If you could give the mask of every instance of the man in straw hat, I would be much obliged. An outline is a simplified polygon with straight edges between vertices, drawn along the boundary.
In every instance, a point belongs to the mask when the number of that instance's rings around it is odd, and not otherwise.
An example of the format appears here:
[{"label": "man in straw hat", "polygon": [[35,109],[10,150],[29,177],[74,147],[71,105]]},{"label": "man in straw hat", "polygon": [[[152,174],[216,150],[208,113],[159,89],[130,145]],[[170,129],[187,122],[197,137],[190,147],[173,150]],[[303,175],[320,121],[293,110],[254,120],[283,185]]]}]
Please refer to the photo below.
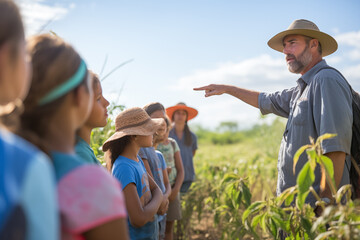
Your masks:
[{"label": "man in straw hat", "polygon": [[[297,176],[299,172],[307,161],[306,153],[302,154],[293,173],[293,158],[296,152],[300,147],[309,143],[309,135],[315,139],[326,133],[337,133],[336,138],[324,140],[322,145],[323,153],[331,159],[334,165],[334,172],[335,182],[338,187],[349,183],[349,175],[344,163],[346,156],[350,154],[350,150],[352,131],[352,100],[350,88],[339,72],[330,68],[322,57],[329,55],[337,50],[337,43],[335,39],[327,34],[320,31],[316,25],[310,21],[301,19],[295,21],[284,31],[277,34],[268,41],[268,45],[275,50],[284,53],[286,62],[290,72],[302,75],[297,81],[297,86],[273,93],[262,93],[228,85],[217,85],[213,84],[195,89],[193,90],[205,90],[205,97],[226,93],[238,98],[248,104],[260,109],[262,114],[274,113],[279,116],[288,118],[287,124],[281,144],[278,160],[278,172],[277,191],[278,195],[286,189],[295,185]],[[333,196],[327,185],[323,191],[319,188],[321,175],[319,167],[316,168],[313,187],[325,202],[330,202]],[[316,199],[311,193],[305,201],[315,207]]]}]

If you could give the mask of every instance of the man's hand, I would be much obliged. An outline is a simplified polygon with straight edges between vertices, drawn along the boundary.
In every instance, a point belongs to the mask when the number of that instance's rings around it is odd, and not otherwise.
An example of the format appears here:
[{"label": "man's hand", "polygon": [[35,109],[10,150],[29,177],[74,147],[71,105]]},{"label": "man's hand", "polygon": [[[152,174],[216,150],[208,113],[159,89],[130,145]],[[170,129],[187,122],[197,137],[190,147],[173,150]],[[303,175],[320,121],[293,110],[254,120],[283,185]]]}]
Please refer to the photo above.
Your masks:
[{"label": "man's hand", "polygon": [[215,95],[220,95],[226,92],[226,87],[225,85],[211,84],[209,85],[197,88],[195,88],[192,90],[198,91],[205,90],[205,97],[207,97]]}]

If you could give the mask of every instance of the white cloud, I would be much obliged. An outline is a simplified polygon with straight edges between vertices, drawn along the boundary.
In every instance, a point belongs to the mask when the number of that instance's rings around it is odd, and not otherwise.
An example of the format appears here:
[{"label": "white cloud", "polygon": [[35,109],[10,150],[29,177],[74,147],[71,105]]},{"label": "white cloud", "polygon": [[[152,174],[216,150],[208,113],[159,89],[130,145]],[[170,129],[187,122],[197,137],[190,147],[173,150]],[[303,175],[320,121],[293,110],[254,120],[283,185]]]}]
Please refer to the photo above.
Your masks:
[{"label": "white cloud", "polygon": [[250,88],[259,87],[263,89],[271,89],[278,84],[283,85],[283,84],[288,85],[289,78],[294,79],[288,71],[286,65],[285,60],[281,58],[274,58],[268,55],[263,55],[235,63],[232,62],[220,64],[215,69],[201,70],[197,70],[194,74],[180,78],[175,88],[179,90],[187,90],[191,91],[193,87],[197,87],[213,83],[231,84]]},{"label": "white cloud", "polygon": [[48,24],[52,21],[58,20],[64,17],[68,13],[69,9],[75,8],[75,4],[70,2],[70,5],[66,7],[58,5],[52,5],[48,4],[45,0],[22,0],[17,2],[19,6],[23,17],[26,31],[26,35],[32,35],[38,33]]},{"label": "white cloud", "polygon": [[351,46],[356,48],[360,48],[359,44],[360,40],[360,30],[358,31],[354,31],[340,34],[336,36],[335,37],[335,38],[339,44],[342,44]]},{"label": "white cloud", "polygon": [[346,50],[344,55],[349,59],[354,61],[356,60],[360,60],[360,44],[359,46],[360,38],[360,30],[358,31],[354,31],[340,34],[336,36],[335,37],[339,45],[343,45],[345,47],[350,47],[350,50],[347,51]]},{"label": "white cloud", "polygon": [[360,64],[352,66],[351,66],[344,68],[343,73],[344,71],[344,76],[345,74],[348,78],[354,80],[352,81],[360,82]]}]

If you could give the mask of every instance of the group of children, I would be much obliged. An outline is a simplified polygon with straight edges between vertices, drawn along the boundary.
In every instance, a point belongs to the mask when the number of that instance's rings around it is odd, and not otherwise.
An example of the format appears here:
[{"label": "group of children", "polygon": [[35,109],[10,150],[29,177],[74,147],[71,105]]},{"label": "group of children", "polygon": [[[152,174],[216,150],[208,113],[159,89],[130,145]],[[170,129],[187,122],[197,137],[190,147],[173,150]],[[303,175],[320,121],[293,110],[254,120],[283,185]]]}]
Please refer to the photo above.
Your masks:
[{"label": "group of children", "polygon": [[[196,136],[188,129],[187,121],[196,116],[197,111],[182,103],[166,109],[159,103],[151,103],[142,108],[130,108],[120,113],[115,120],[116,131],[102,146],[108,171],[101,166],[90,146],[91,129],[107,125],[107,107],[110,103],[103,97],[100,81],[97,75],[89,71],[84,60],[71,46],[58,36],[47,34],[34,36],[25,43],[23,24],[16,4],[11,0],[0,0],[0,147],[0,239],[130,239],[162,239],[172,239],[174,221],[181,219],[181,208],[179,191],[186,192],[194,179],[193,157],[197,148]],[[13,125],[10,132],[9,121]],[[174,126],[171,130],[171,121]]]}]

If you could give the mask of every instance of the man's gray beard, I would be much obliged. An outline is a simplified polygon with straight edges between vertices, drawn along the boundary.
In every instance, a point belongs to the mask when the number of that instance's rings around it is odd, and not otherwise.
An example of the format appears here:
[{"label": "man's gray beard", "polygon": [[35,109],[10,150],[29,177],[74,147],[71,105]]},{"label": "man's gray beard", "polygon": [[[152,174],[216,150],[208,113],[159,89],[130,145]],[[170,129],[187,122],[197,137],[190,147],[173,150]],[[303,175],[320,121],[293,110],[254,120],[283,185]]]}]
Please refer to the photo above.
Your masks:
[{"label": "man's gray beard", "polygon": [[312,61],[312,56],[309,50],[309,45],[307,45],[305,49],[303,51],[299,56],[298,59],[296,57],[294,61],[288,64],[288,70],[293,73],[301,73],[306,66]]}]

